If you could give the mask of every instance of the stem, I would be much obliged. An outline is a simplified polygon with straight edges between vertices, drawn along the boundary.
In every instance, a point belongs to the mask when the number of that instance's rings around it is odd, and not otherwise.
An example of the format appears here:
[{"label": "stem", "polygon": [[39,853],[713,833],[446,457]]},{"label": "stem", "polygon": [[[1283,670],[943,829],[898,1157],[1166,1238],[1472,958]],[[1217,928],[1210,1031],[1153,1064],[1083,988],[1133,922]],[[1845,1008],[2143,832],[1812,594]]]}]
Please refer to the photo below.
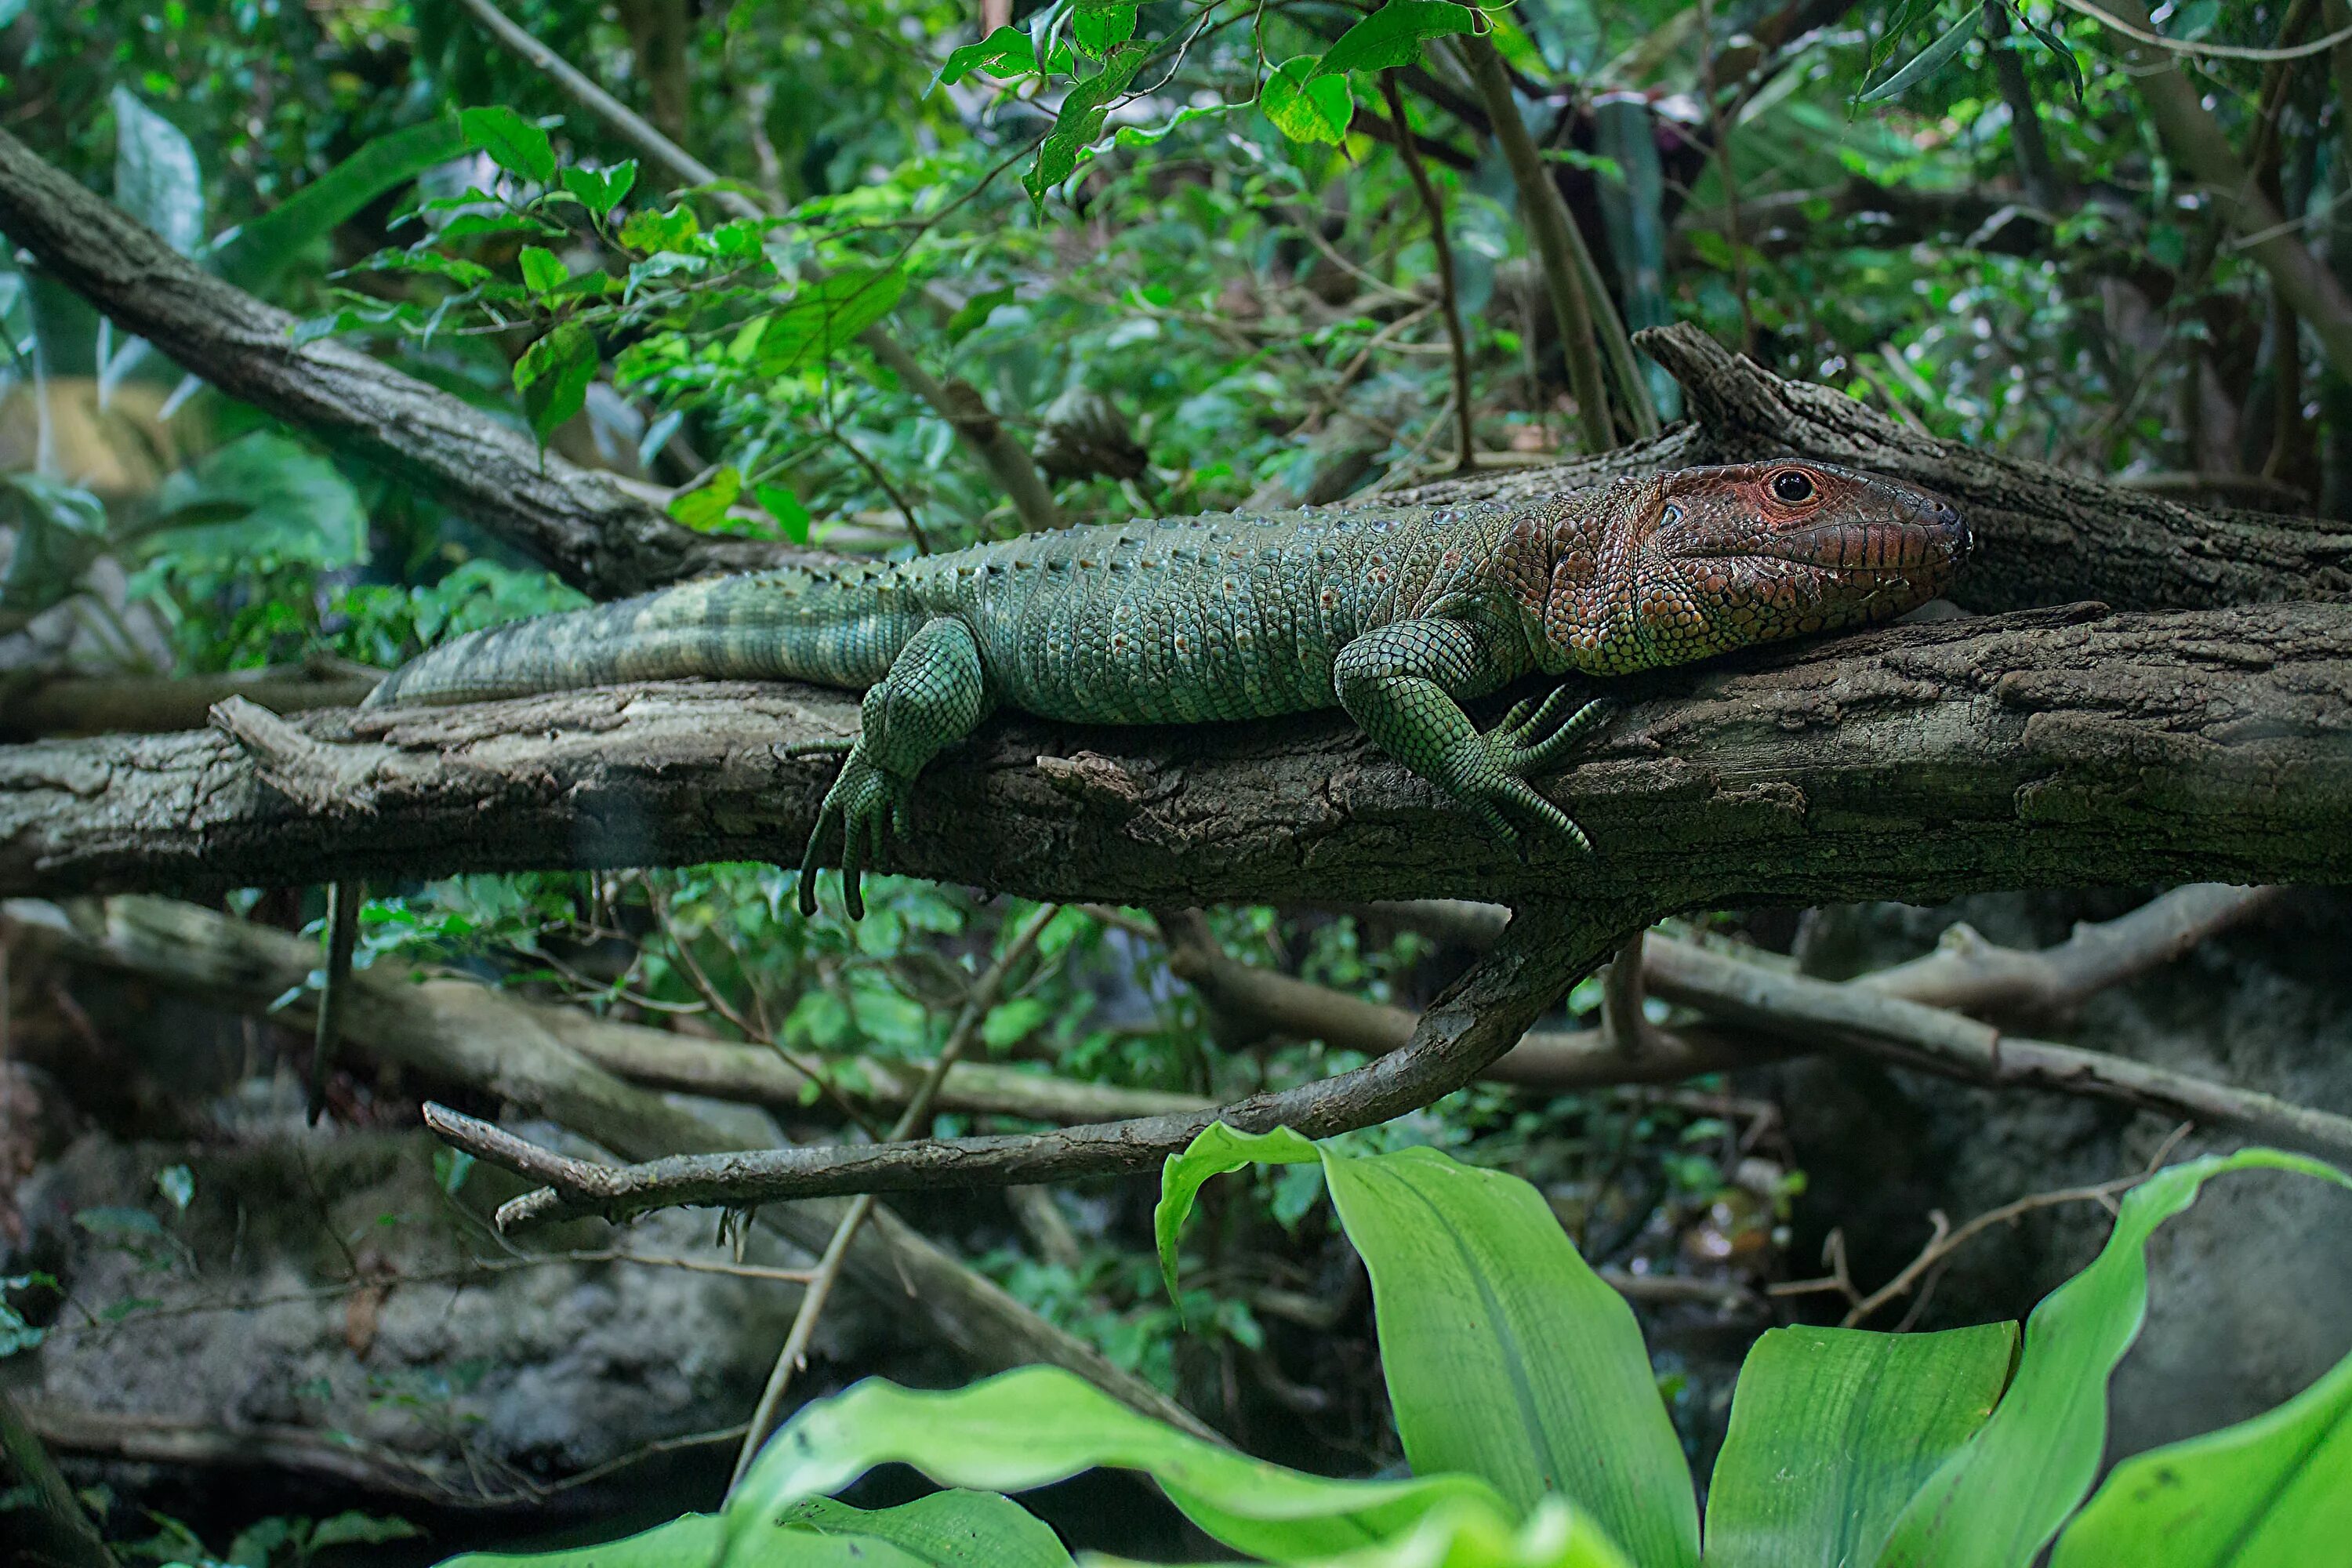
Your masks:
[{"label": "stem", "polygon": [[[730,1485],[730,1493],[740,1483],[775,1424],[776,1414],[795,1372],[802,1363],[830,1295],[840,1278],[852,1243],[877,1204],[871,1194],[857,1196],[842,1217],[805,1290],[794,1320],[744,1436]],[[974,984],[936,1061],[890,1131],[889,1142],[904,1141],[929,1124],[933,1104],[950,1071],[967,1050],[1014,968],[1026,959],[1059,906],[1042,903],[1023,921],[996,960]]]},{"label": "stem", "polygon": [[1381,73],[1381,86],[1395,125],[1399,156],[1411,177],[1430,220],[1431,233],[1440,277],[1442,310],[1450,345],[1454,391],[1458,446],[1455,472],[1466,472],[1475,467],[1475,439],[1467,342],[1459,310],[1455,268],[1442,200],[1423,163],[1393,69]]},{"label": "stem", "polygon": [[1488,38],[1473,35],[1458,40],[1458,47],[1485,103],[1494,135],[1504,154],[1519,195],[1523,218],[1535,248],[1553,307],[1585,444],[1591,452],[1606,451],[1616,444],[1596,327],[1594,303],[1589,297],[1576,256],[1584,247],[1517,109],[1504,61]]}]

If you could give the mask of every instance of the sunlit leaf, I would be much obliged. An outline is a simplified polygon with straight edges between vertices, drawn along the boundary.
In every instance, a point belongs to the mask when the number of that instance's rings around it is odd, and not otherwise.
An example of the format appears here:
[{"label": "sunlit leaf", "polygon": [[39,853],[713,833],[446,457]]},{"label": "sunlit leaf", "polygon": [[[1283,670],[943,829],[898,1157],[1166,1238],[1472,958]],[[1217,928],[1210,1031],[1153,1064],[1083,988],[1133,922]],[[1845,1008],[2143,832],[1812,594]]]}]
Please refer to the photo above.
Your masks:
[{"label": "sunlit leaf", "polygon": [[606,216],[633,188],[637,172],[635,160],[630,160],[608,169],[597,170],[571,166],[561,171],[562,188],[580,201],[590,213],[600,218]]},{"label": "sunlit leaf", "polygon": [[1286,136],[1296,142],[1337,144],[1344,142],[1354,110],[1352,94],[1344,76],[1319,74],[1319,57],[1301,56],[1282,64],[1267,77],[1260,95],[1260,106],[1269,121]]},{"label": "sunlit leaf", "polygon": [[1137,29],[1138,6],[1132,4],[1092,5],[1080,4],[1071,14],[1072,35],[1079,48],[1098,58],[1114,47],[1128,41]]},{"label": "sunlit leaf", "polygon": [[723,520],[740,494],[743,476],[734,465],[724,465],[701,484],[673,498],[666,510],[671,517],[689,528],[703,531]]},{"label": "sunlit leaf", "polygon": [[1080,150],[1098,137],[1111,104],[1127,89],[1150,52],[1145,47],[1129,43],[1118,46],[1108,54],[1099,73],[1074,85],[1066,96],[1054,127],[1041,143],[1035,163],[1023,180],[1034,201],[1042,204],[1047,193],[1076,172]]},{"label": "sunlit leaf", "polygon": [[1475,31],[1479,16],[1474,8],[1446,0],[1391,0],[1379,10],[1350,26],[1322,57],[1314,72],[1317,76],[1406,67],[1418,61],[1422,45],[1431,38]]},{"label": "sunlit leaf", "polygon": [[524,246],[519,254],[518,262],[525,287],[536,294],[544,295],[565,282],[569,274],[562,262],[551,251],[541,247]]},{"label": "sunlit leaf", "polygon": [[792,489],[780,484],[761,483],[755,487],[754,495],[759,504],[779,525],[785,538],[793,542],[805,544],[811,534],[812,517],[807,508]]},{"label": "sunlit leaf", "polygon": [[953,86],[976,71],[1000,77],[1032,75],[1038,69],[1033,41],[1025,31],[1005,25],[976,43],[961,46],[950,53],[940,72],[938,81]]}]

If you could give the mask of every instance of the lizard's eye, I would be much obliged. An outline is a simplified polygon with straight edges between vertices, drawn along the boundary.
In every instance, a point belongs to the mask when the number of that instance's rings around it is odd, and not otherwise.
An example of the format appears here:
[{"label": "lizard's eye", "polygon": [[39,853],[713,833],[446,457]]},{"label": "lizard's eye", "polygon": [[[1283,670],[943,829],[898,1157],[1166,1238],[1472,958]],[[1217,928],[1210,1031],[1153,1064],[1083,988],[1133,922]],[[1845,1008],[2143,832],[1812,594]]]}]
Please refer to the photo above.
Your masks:
[{"label": "lizard's eye", "polygon": [[1794,505],[1811,500],[1816,493],[1816,487],[1811,478],[1801,469],[1786,468],[1775,473],[1769,481],[1774,498],[1786,504]]}]

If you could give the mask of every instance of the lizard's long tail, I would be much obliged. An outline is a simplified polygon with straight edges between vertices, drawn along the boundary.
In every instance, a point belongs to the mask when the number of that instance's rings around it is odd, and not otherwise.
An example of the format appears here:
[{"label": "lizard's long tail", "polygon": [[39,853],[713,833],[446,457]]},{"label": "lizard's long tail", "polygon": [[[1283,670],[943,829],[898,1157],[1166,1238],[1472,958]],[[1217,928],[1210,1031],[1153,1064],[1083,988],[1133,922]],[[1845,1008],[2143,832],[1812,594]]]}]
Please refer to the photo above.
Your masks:
[{"label": "lizard's long tail", "polygon": [[630,681],[684,678],[798,679],[859,690],[875,683],[926,617],[888,565],[849,564],[835,568],[793,568],[697,582],[614,603],[468,633],[425,653],[386,678],[365,700],[370,708],[406,702],[449,704]]}]

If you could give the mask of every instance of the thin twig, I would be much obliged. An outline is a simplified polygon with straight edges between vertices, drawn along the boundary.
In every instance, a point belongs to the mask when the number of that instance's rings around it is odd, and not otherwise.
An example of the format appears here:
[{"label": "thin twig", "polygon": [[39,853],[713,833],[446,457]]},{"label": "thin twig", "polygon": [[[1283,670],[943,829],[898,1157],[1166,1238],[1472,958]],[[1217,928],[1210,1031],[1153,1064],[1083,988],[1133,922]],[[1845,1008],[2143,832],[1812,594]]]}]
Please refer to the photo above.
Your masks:
[{"label": "thin twig", "polygon": [[[776,1415],[796,1369],[802,1364],[830,1295],[839,1279],[850,1247],[876,1204],[873,1194],[860,1194],[843,1215],[804,1292],[793,1321],[747,1428],[730,1484],[730,1492],[740,1482],[775,1424]],[[936,1060],[888,1134],[891,1142],[905,1140],[930,1123],[933,1103],[950,1070],[971,1046],[1013,971],[1027,958],[1059,907],[1042,903],[1016,929],[1000,954],[973,985]]]},{"label": "thin twig", "polygon": [[1427,212],[1439,275],[1442,310],[1452,357],[1458,446],[1454,472],[1466,472],[1475,465],[1475,447],[1467,341],[1460,313],[1454,261],[1448,234],[1445,209],[1422,159],[1397,83],[1395,70],[1382,70],[1380,82],[1397,129],[1399,154]]}]

